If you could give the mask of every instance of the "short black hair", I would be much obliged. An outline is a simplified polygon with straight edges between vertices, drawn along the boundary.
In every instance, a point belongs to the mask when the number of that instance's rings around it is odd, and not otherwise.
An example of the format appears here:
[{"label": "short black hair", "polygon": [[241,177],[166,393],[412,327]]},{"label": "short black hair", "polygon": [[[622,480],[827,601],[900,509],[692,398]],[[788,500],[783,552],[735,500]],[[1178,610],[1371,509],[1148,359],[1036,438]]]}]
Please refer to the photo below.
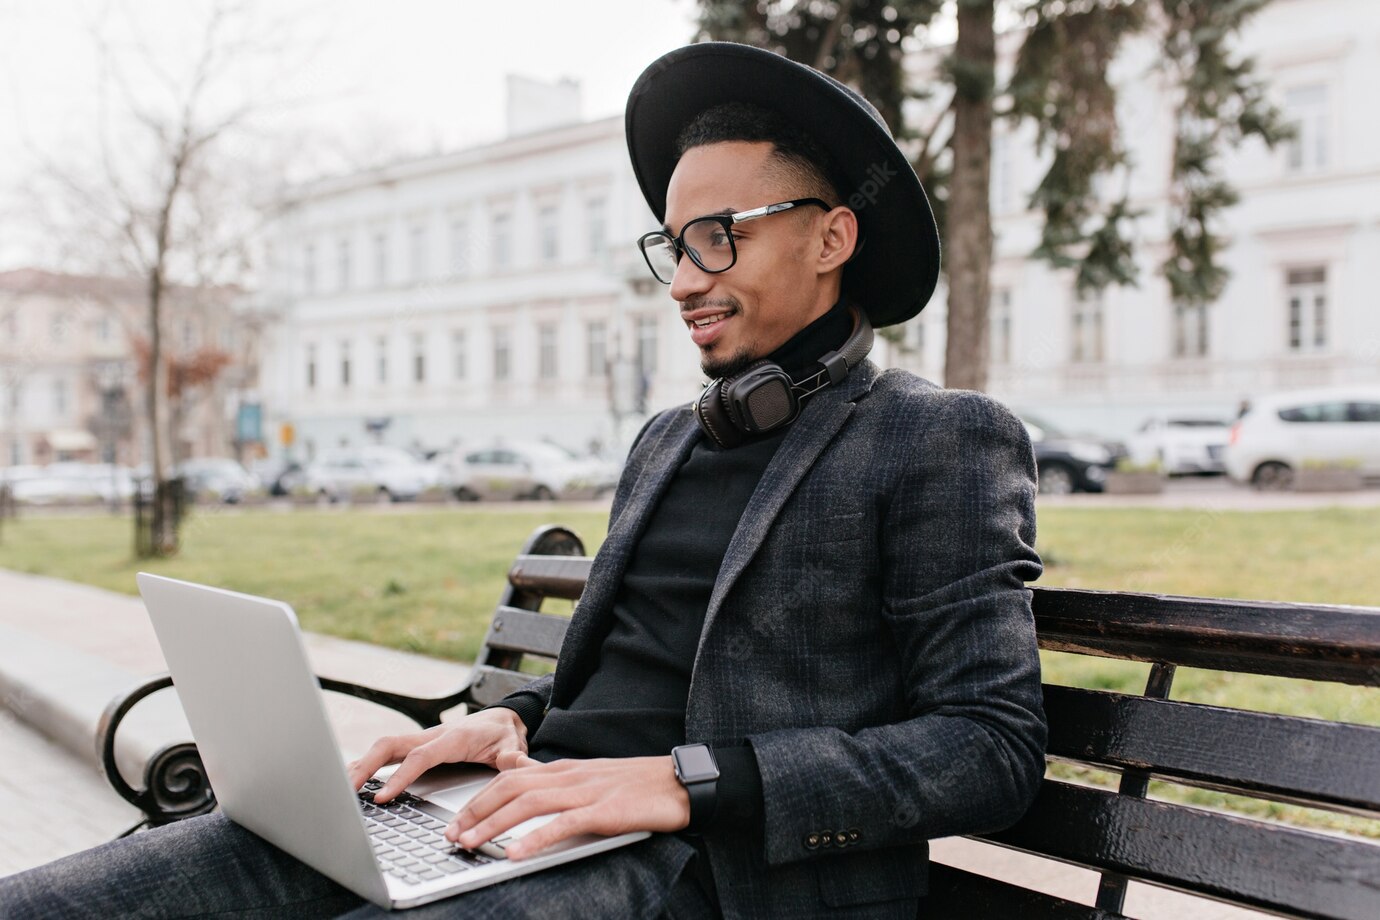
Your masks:
[{"label": "short black hair", "polygon": [[799,186],[798,195],[822,198],[834,207],[842,202],[837,166],[827,150],[811,135],[775,111],[751,103],[729,102],[716,105],[700,113],[681,130],[676,141],[677,160],[694,147],[726,142],[771,142],[775,149],[772,155],[779,176],[789,184]]}]

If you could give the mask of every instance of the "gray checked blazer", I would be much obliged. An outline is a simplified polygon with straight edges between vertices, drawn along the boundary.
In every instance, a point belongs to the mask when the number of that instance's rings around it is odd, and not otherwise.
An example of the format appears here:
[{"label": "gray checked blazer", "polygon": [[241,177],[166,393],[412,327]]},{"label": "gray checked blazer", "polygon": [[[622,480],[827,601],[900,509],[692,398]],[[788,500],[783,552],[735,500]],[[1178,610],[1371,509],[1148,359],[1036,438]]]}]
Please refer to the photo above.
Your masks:
[{"label": "gray checked blazer", "polygon": [[[943,389],[908,373],[863,362],[843,383],[813,396],[768,465],[728,546],[708,607],[691,677],[686,716],[687,742],[752,745],[762,775],[765,815],[760,831],[705,837],[724,912],[727,918],[914,918],[925,890],[929,838],[999,829],[1024,814],[1043,776],[1046,728],[1028,583],[1043,571],[1035,549],[1035,471],[1031,446],[1023,425],[1000,404],[976,392]],[[607,539],[598,551],[553,674],[526,686],[551,706],[567,706],[596,665],[624,568],[660,497],[700,434],[687,406],[665,411],[650,420],[634,444],[615,496]]]}]

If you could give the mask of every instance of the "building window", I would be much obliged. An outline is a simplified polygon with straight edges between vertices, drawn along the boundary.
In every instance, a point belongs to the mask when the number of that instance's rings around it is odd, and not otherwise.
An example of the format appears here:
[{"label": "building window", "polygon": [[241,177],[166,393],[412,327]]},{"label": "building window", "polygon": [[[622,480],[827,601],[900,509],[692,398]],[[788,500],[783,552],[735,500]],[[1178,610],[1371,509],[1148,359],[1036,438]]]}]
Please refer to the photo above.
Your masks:
[{"label": "building window", "polygon": [[1179,303],[1174,305],[1174,356],[1180,358],[1203,357],[1209,353],[1208,325],[1208,306],[1204,304],[1189,304]]},{"label": "building window", "polygon": [[388,340],[386,336],[379,336],[376,340],[376,359],[377,383],[383,385],[387,383],[388,367]]},{"label": "building window", "polygon": [[1323,83],[1292,88],[1285,93],[1284,104],[1288,120],[1296,127],[1296,137],[1289,141],[1286,150],[1286,166],[1289,173],[1317,172],[1327,167],[1329,158],[1327,121],[1327,88]]},{"label": "building window", "polygon": [[1104,309],[1102,296],[1098,294],[1088,299],[1075,299],[1072,310],[1072,340],[1071,359],[1075,362],[1101,362],[1103,358]]},{"label": "building window", "polygon": [[502,270],[508,268],[511,263],[512,255],[511,225],[512,219],[510,214],[503,213],[492,216],[491,239],[493,266],[494,270]]},{"label": "building window", "polygon": [[197,332],[195,324],[193,320],[189,318],[183,320],[182,327],[182,348],[186,351],[192,350],[197,344]]},{"label": "building window", "polygon": [[607,243],[607,208],[605,198],[596,198],[588,201],[586,218],[587,222],[588,252],[591,257],[598,257],[605,251]]},{"label": "building window", "polygon": [[307,293],[315,293],[317,284],[316,271],[316,254],[314,245],[306,245],[303,250],[303,280],[304,288]]},{"label": "building window", "polygon": [[6,338],[12,341],[18,340],[19,334],[18,308],[12,308],[3,318],[3,325]]},{"label": "building window", "polygon": [[111,341],[112,335],[112,323],[111,318],[107,315],[102,315],[95,322],[94,334],[97,341],[101,343],[107,343]]},{"label": "building window", "polygon": [[605,322],[601,321],[588,322],[586,329],[587,376],[601,378],[606,375],[607,363],[607,327]]},{"label": "building window", "polygon": [[538,227],[541,261],[545,264],[553,264],[558,261],[559,249],[559,213],[557,208],[554,204],[541,207],[538,213]]},{"label": "building window", "polygon": [[1302,353],[1325,350],[1328,342],[1328,324],[1326,286],[1326,270],[1322,266],[1291,270],[1287,273],[1288,339],[1290,351]]},{"label": "building window", "polygon": [[424,333],[413,333],[413,379],[415,383],[420,384],[424,383],[426,378],[426,358],[425,351],[426,339]]},{"label": "building window", "polygon": [[465,331],[457,330],[452,332],[451,340],[453,376],[456,381],[463,381],[467,375],[467,339]]},{"label": "building window", "polygon": [[991,333],[990,340],[990,351],[992,363],[1005,365],[1011,362],[1011,332],[1012,328],[1011,309],[1011,293],[1009,289],[998,289],[993,291],[989,313]]},{"label": "building window", "polygon": [[337,253],[337,285],[339,290],[348,290],[350,286],[351,274],[351,245],[348,239],[343,238],[338,242]]},{"label": "building window", "polygon": [[454,275],[461,276],[467,273],[470,269],[470,260],[469,256],[470,244],[469,223],[462,219],[456,219],[451,222],[450,229],[451,259],[451,270]]},{"label": "building window", "polygon": [[374,235],[374,256],[375,282],[378,287],[386,286],[389,282],[388,235],[384,232],[379,232]]},{"label": "building window", "polygon": [[55,415],[62,416],[66,414],[68,401],[67,396],[67,382],[63,379],[57,379],[53,381],[53,411]]},{"label": "building window", "polygon": [[510,351],[509,330],[504,327],[493,328],[493,372],[495,381],[507,381],[510,376]]},{"label": "building window", "polygon": [[342,341],[340,344],[340,380],[342,388],[349,388],[351,380],[351,345],[349,341]]},{"label": "building window", "polygon": [[52,343],[63,343],[66,339],[68,320],[66,314],[62,312],[56,312],[51,316],[50,323],[50,339]]},{"label": "building window", "polygon": [[638,316],[635,322],[636,346],[636,360],[638,369],[645,385],[657,371],[657,318],[653,316]]},{"label": "building window", "polygon": [[538,328],[539,359],[538,364],[539,378],[548,380],[553,379],[557,376],[557,326],[553,323],[542,323]]},{"label": "building window", "polygon": [[308,390],[314,390],[317,383],[317,353],[315,344],[306,346],[306,386]]},{"label": "building window", "polygon": [[425,281],[429,275],[429,268],[427,254],[428,243],[426,227],[420,223],[411,228],[409,240],[410,244],[410,261],[411,279],[415,282]]}]

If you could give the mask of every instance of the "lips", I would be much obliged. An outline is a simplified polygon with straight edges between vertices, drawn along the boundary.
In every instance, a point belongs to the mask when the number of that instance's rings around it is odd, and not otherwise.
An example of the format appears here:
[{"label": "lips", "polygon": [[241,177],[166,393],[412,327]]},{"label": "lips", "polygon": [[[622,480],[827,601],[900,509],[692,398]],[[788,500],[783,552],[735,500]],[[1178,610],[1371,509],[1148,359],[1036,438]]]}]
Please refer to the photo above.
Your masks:
[{"label": "lips", "polygon": [[724,310],[720,308],[708,308],[681,314],[690,332],[692,340],[698,347],[705,347],[717,339],[726,325],[736,314],[736,310]]}]

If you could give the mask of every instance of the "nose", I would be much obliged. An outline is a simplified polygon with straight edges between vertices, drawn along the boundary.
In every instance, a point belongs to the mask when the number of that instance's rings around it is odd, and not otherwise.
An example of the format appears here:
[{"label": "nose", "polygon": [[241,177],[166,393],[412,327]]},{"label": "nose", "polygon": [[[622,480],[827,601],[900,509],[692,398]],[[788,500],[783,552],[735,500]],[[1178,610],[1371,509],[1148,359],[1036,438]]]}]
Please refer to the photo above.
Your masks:
[{"label": "nose", "polygon": [[681,304],[693,296],[705,294],[713,285],[713,276],[703,270],[686,254],[682,254],[680,258],[670,286],[670,297]]}]

